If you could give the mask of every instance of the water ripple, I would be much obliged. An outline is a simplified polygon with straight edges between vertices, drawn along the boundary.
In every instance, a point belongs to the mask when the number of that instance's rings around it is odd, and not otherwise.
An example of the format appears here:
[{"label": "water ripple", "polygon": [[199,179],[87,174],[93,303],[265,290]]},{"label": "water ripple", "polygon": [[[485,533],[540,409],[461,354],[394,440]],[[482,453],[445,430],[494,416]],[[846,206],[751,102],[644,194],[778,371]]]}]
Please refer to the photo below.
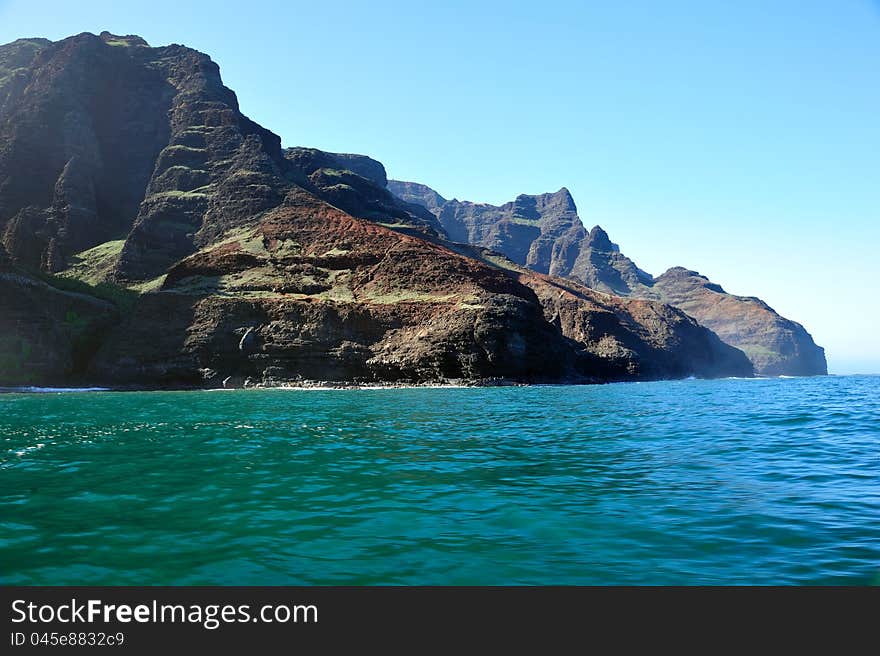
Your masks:
[{"label": "water ripple", "polygon": [[795,583],[880,583],[880,377],[828,377],[809,379],[691,381],[576,387],[330,391],[284,391],[26,394],[0,394],[0,582],[24,584],[220,584]]}]

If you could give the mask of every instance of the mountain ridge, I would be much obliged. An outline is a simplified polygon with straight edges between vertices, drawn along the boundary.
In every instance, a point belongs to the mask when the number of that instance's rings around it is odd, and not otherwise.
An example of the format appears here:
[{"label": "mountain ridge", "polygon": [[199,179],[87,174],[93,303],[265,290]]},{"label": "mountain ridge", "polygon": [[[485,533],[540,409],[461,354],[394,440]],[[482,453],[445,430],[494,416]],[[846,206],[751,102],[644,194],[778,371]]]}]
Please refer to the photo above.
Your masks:
[{"label": "mountain ridge", "polygon": [[[450,237],[499,251],[519,264],[537,271],[578,280],[590,288],[616,295],[660,301],[682,309],[719,335],[723,341],[746,352],[759,375],[817,375],[828,374],[824,353],[801,324],[783,317],[758,298],[728,294],[722,287],[693,271],[680,267],[672,267],[656,278],[644,271],[623,254],[604,229],[597,225],[588,231],[578,215],[574,201],[566,187],[552,194],[520,195],[512,202],[497,206],[454,200],[438,202],[439,195],[426,185],[390,180],[388,186],[392,192],[406,195],[409,202],[419,202],[435,213]],[[527,229],[517,226],[524,206],[533,208]]]},{"label": "mountain ridge", "polygon": [[[383,165],[365,156],[299,147],[282,149],[279,137],[244,115],[209,55],[178,45],[150,47],[142,38],[85,33],[60,41],[0,45],[0,62],[14,62],[0,71],[0,238],[6,275],[0,278],[0,308],[9,320],[3,325],[11,356],[0,362],[0,383],[87,381],[102,385],[218,387],[319,380],[343,383],[416,383],[449,381],[594,382],[697,376],[752,375],[748,359],[680,311],[658,302],[612,298],[578,285],[536,273],[490,253],[455,245],[432,212],[390,194]],[[520,216],[525,225],[542,208],[523,198]],[[41,358],[54,348],[59,357]]]}]

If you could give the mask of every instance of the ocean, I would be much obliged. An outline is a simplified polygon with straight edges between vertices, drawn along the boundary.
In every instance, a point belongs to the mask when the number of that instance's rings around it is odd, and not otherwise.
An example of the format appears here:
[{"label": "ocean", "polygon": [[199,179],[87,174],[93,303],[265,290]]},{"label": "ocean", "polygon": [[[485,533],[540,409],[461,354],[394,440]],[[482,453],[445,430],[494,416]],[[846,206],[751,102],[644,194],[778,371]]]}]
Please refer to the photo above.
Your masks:
[{"label": "ocean", "polygon": [[581,386],[410,389],[16,393],[0,394],[0,583],[94,585],[509,584],[880,584],[880,376],[830,376],[817,378],[696,380]]}]

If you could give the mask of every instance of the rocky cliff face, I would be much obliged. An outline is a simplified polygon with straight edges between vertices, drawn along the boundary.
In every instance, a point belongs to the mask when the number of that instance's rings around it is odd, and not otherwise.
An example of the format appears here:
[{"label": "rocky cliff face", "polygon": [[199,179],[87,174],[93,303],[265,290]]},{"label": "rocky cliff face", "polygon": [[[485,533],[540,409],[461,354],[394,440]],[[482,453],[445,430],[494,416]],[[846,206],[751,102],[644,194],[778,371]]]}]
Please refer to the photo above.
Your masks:
[{"label": "rocky cliff face", "polygon": [[637,268],[633,262],[621,254],[619,249],[598,226],[588,232],[582,223],[570,192],[564,188],[555,193],[534,196],[520,195],[512,202],[499,206],[454,200],[447,201],[423,184],[393,181],[388,182],[389,191],[413,203],[418,203],[434,212],[451,240],[476,245],[500,252],[515,262],[538,272],[563,277],[572,277],[585,283],[591,288],[617,295],[627,295],[640,284],[650,283],[651,276]]},{"label": "rocky cliff face", "polygon": [[638,290],[651,284],[652,276],[638,268],[634,262],[621,253],[618,245],[611,242],[606,232],[600,226],[595,226],[584,238],[577,249],[578,254],[570,270],[566,275],[582,280],[591,288],[622,296],[637,295]]},{"label": "rocky cliff face", "polygon": [[[382,217],[399,224],[438,227],[435,217],[420,207],[409,211],[384,189],[384,167],[367,157],[346,155],[307,156],[281,150],[280,138],[242,115],[234,93],[223,85],[217,65],[206,55],[179,45],[151,49],[140,37],[121,37],[104,33],[99,36],[84,34],[57,43],[29,40],[3,46],[0,61],[3,82],[0,113],[0,228],[7,251],[19,265],[51,271],[64,270],[75,254],[112,240],[124,240],[112,277],[124,281],[152,279],[229,228],[247,223],[260,213],[278,205],[295,182],[361,216]],[[376,198],[368,197],[365,188],[374,189]]]},{"label": "rocky cliff face", "polygon": [[568,339],[574,342],[579,357],[589,363],[587,367],[605,366],[613,368],[615,379],[679,377],[694,375],[709,377],[720,375],[747,377],[753,375],[753,367],[743,352],[724,343],[715,335],[682,311],[664,303],[614,296],[595,291],[570,279],[538,274],[513,262],[493,251],[457,245],[459,250],[517,276],[518,280],[534,292],[544,311],[544,317]]},{"label": "rocky cliff face", "polygon": [[570,269],[576,254],[573,248],[583,237],[583,228],[568,190],[562,189],[556,193],[537,196],[522,195],[512,202],[499,207],[456,200],[448,201],[438,208],[436,212],[442,226],[453,241],[478,245],[504,254],[515,262],[542,273],[565,275]]},{"label": "rocky cliff face", "polygon": [[0,385],[69,384],[83,379],[87,368],[104,335],[118,319],[118,310],[113,304],[90,295],[58,288],[14,266],[4,249],[0,247],[0,346]]},{"label": "rocky cliff face", "polygon": [[539,272],[576,279],[593,289],[616,295],[660,301],[679,308],[716,333],[726,343],[743,350],[749,357],[757,373],[764,375],[815,375],[827,373],[824,352],[800,324],[782,317],[759,299],[730,295],[698,274],[679,268],[671,269],[656,280],[623,254],[599,225],[587,232],[578,216],[573,200],[567,190],[536,196],[519,196],[513,203],[497,206],[444,199],[425,185],[391,180],[388,189],[410,202],[420,203],[435,214],[451,239],[477,245],[500,252],[517,263]]},{"label": "rocky cliff face", "polygon": [[828,373],[823,349],[815,344],[812,338],[802,325],[781,316],[759,298],[730,295],[700,274],[677,266],[656,278],[652,287],[640,294],[680,308],[716,333],[721,339],[745,352],[753,363],[757,372],[766,375],[814,375]]},{"label": "rocky cliff face", "polygon": [[386,187],[388,182],[384,166],[379,162],[363,155],[330,153],[311,148],[289,148],[284,151],[285,157],[298,171],[307,176],[306,180],[299,179],[303,186],[328,202],[359,218],[369,219],[395,228],[408,228],[429,236],[443,236],[444,232],[436,217],[422,205],[409,203],[393,195]]},{"label": "rocky cliff face", "polygon": [[[279,138],[243,115],[210,57],[182,46],[150,48],[141,38],[83,34],[60,42],[26,41],[0,47],[0,228],[2,232],[0,306],[3,335],[11,337],[0,371],[0,383],[49,382],[85,377],[106,384],[213,386],[297,380],[418,382],[501,377],[525,381],[594,381],[682,376],[748,375],[752,368],[742,353],[725,345],[685,314],[659,303],[610,298],[575,284],[540,275],[494,254],[448,242],[445,227],[431,211],[390,194],[383,165],[367,157],[301,148],[282,150]],[[525,197],[511,209],[511,225],[533,230],[543,211],[559,214],[544,240],[525,255],[524,263],[549,271],[560,258],[551,235],[576,230],[573,204],[561,194],[533,201]]]},{"label": "rocky cliff face", "polygon": [[15,69],[0,70],[0,230],[3,243],[16,264],[55,272],[64,267],[66,256],[128,232],[168,130],[166,114],[173,94],[165,72],[145,61],[148,50],[138,38],[110,39],[84,35],[56,43],[39,40],[19,41],[1,48],[0,61],[14,60]]},{"label": "rocky cliff face", "polygon": [[438,193],[429,187],[419,183],[390,180],[386,183],[389,190],[397,197],[407,202],[425,207],[434,214],[443,205],[448,201]]},{"label": "rocky cliff face", "polygon": [[[223,379],[268,383],[304,379],[368,382],[389,381],[417,382],[502,377],[525,381],[601,381],[694,375],[751,374],[751,367],[743,354],[726,346],[682,313],[661,304],[626,301],[608,302],[591,290],[567,288],[503,261],[493,262],[474,252],[456,253],[445,246],[353,217],[302,189],[293,189],[280,206],[262,216],[255,226],[234,230],[169,269],[160,290],[141,296],[133,312],[101,349],[93,367],[102,380],[219,385]],[[162,315],[162,329],[157,331],[156,315]]]}]

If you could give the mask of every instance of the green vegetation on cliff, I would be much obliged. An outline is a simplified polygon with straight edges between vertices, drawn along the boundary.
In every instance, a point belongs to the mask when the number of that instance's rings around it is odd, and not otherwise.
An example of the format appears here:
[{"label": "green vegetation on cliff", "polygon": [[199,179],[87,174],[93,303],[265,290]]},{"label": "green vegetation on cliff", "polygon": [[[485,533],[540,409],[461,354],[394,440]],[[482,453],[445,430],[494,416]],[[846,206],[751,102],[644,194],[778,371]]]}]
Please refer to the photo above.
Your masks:
[{"label": "green vegetation on cliff", "polygon": [[126,314],[133,306],[139,294],[138,292],[105,280],[93,284],[76,278],[40,272],[36,274],[43,282],[60,291],[81,294],[112,303],[121,313]]},{"label": "green vegetation on cliff", "polygon": [[76,254],[69,258],[69,267],[57,274],[60,278],[75,279],[93,286],[100,284],[108,279],[116,264],[125,242],[124,240],[113,240],[99,245]]}]

